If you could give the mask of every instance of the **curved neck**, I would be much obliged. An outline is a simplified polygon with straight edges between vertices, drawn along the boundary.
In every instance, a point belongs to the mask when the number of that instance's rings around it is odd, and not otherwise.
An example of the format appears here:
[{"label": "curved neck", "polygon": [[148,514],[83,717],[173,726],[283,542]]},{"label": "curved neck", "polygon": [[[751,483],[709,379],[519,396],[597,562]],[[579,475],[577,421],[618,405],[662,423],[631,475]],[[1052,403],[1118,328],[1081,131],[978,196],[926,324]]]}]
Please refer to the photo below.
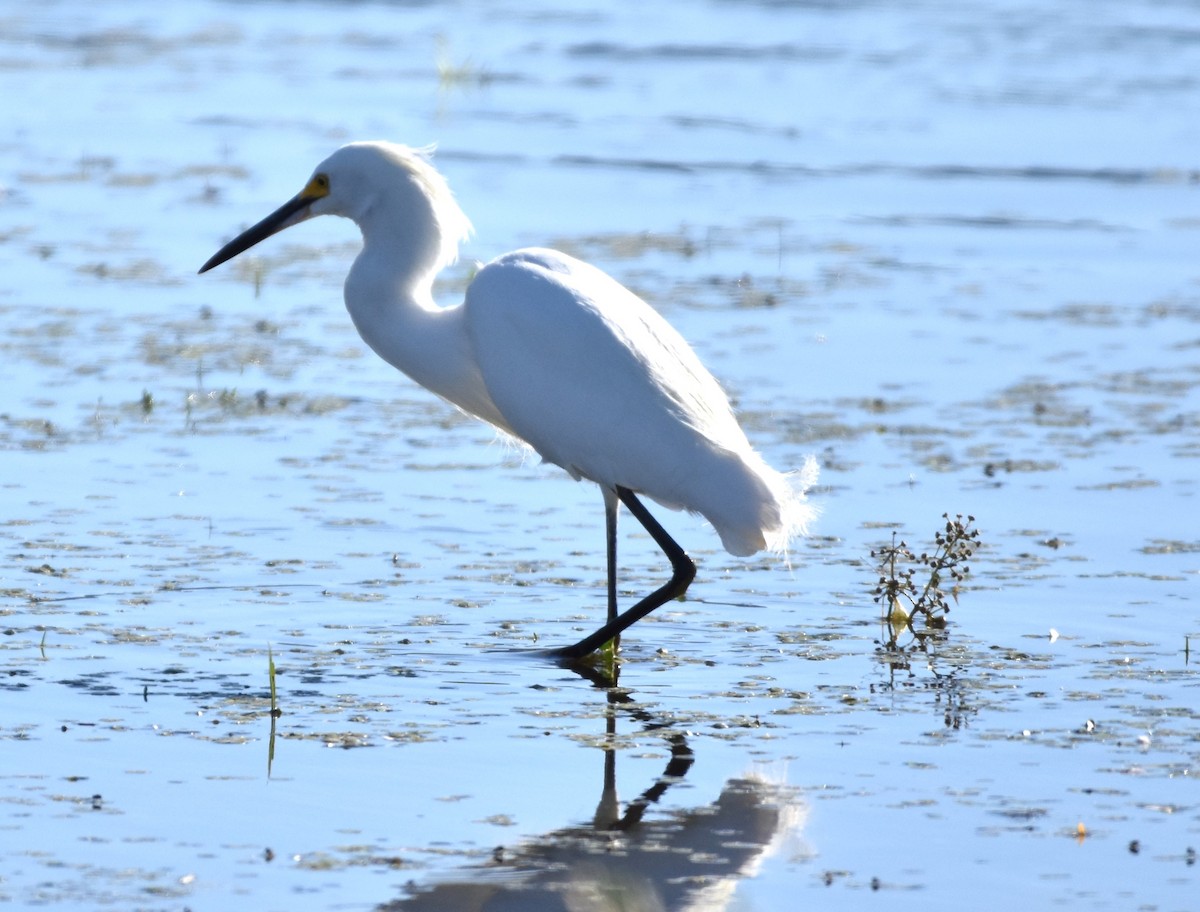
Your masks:
[{"label": "curved neck", "polygon": [[465,324],[465,311],[462,305],[440,309],[433,300],[432,288],[437,262],[420,262],[414,254],[419,252],[415,246],[372,245],[364,230],[364,248],[353,265],[345,285],[345,304],[362,339],[382,358],[420,384],[466,412],[509,432],[507,425],[490,398],[480,374]]}]

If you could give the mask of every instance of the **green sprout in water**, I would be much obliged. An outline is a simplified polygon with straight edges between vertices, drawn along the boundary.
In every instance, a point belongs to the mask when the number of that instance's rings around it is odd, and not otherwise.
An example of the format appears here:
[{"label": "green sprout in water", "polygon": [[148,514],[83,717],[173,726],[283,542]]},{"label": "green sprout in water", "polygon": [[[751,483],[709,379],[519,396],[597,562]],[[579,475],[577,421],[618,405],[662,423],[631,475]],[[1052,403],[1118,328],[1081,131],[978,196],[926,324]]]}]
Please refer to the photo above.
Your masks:
[{"label": "green sprout in water", "polygon": [[933,551],[915,554],[903,540],[897,541],[894,531],[891,544],[871,551],[871,557],[878,561],[879,581],[873,596],[875,602],[883,607],[886,620],[894,627],[911,627],[914,618],[921,614],[929,628],[945,627],[945,615],[949,613],[951,597],[957,605],[959,587],[969,572],[967,563],[979,545],[979,530],[972,527],[975,517],[943,514],[944,528],[935,534]]},{"label": "green sprout in water", "polygon": [[613,639],[604,644],[598,651],[598,666],[613,684],[616,685],[618,673],[618,641]]},{"label": "green sprout in water", "polygon": [[276,721],[282,714],[282,710],[278,708],[276,684],[276,668],[273,658],[273,652],[269,643],[268,645],[268,665],[270,700],[271,707],[270,712],[270,730],[268,744],[267,774],[269,779],[272,772],[276,739]]},{"label": "green sprout in water", "polygon": [[277,718],[282,715],[282,710],[278,708],[276,681],[276,667],[274,662],[272,649],[268,645],[268,671],[269,675],[270,711],[272,718]]},{"label": "green sprout in water", "polygon": [[437,50],[436,59],[436,67],[439,85],[443,89],[472,85],[484,86],[491,81],[492,75],[488,70],[473,63],[469,58],[461,62],[453,61],[449,54],[449,43],[444,36],[439,35],[436,39]]}]

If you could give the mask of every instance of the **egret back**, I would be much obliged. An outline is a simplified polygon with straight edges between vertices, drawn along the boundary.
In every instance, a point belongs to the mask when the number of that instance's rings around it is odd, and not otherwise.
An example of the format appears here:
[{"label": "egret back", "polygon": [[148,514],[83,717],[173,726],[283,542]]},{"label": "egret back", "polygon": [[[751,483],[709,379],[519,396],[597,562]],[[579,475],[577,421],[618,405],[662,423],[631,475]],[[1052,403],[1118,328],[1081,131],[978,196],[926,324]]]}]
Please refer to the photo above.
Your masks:
[{"label": "egret back", "polygon": [[465,324],[480,374],[507,427],[530,445],[545,460],[609,488],[619,485],[646,495],[665,506],[703,514],[713,525],[727,550],[739,556],[782,545],[808,519],[800,492],[753,451],[720,387],[679,333],[641,299],[595,267],[553,250],[528,249],[505,255],[483,267],[467,291]]}]

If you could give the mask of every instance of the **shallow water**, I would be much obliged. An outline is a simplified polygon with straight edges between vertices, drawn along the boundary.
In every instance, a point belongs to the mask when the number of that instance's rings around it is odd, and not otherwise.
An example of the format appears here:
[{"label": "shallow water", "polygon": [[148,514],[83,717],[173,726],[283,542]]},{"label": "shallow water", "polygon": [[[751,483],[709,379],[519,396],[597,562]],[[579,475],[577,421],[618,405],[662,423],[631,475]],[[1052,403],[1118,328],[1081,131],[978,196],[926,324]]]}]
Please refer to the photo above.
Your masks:
[{"label": "shallow water", "polygon": [[[0,82],[12,103],[0,160],[0,632],[0,898],[38,908],[562,908],[777,909],[803,901],[856,909],[879,891],[897,908],[962,908],[988,890],[1030,907],[1189,909],[1196,887],[1197,680],[1191,661],[1200,542],[1194,521],[1200,436],[1196,151],[1200,146],[1200,9],[1185,3],[938,4],[668,3],[650,7],[293,3],[49,4],[2,15]],[[701,565],[693,590],[626,636],[620,691],[595,686],[528,653],[579,636],[603,611],[601,499],[448,410],[364,350],[340,305],[340,282],[356,248],[353,227],[320,219],[207,276],[193,275],[213,249],[295,192],[316,162],[344,140],[378,136],[439,145],[437,160],[478,229],[442,293],[457,296],[474,261],[523,244],[552,244],[588,257],[646,296],[688,337],[732,393],[754,442],[780,468],[821,460],[820,524],[789,558],[732,559],[698,519],[661,517]],[[944,634],[883,648],[870,554],[896,530],[926,548],[946,511],[973,515],[984,542]],[[654,587],[663,571],[650,543],[626,521],[622,541],[627,596]],[[278,667],[279,719],[270,718],[268,650]]]}]

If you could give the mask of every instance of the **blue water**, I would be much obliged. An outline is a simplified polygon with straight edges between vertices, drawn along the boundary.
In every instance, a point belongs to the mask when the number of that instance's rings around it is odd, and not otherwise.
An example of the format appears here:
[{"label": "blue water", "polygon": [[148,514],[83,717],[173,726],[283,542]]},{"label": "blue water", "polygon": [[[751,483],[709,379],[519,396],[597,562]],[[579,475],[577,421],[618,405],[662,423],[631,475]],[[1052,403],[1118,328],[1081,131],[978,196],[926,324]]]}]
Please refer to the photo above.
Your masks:
[{"label": "blue water", "polygon": [[[1197,150],[1200,142],[1200,10],[1190,3],[682,3],[602,5],[50,2],[2,14],[0,85],[10,102],[0,157],[0,823],[0,896],[18,907],[339,909],[481,907],[519,897],[531,908],[555,908],[605,882],[628,908],[776,909],[802,902],[857,909],[877,898],[897,908],[950,909],[1004,900],[1033,907],[1190,909],[1195,892],[1196,592],[1200,547],[1194,517],[1200,437]],[[552,244],[591,259],[646,297],[681,330],[729,390],[756,445],[781,469],[819,458],[821,522],[788,558],[733,559],[697,518],[661,517],[701,566],[690,596],[637,625],[624,642],[627,701],[518,651],[577,638],[602,613],[604,566],[599,496],[451,412],[364,350],[340,305],[340,282],[356,249],[353,225],[318,219],[201,278],[194,271],[223,242],[297,192],[316,163],[345,140],[378,137],[428,145],[477,229],[442,292],[458,296],[474,262],[525,244]],[[945,511],[974,514],[984,542],[944,637],[883,651],[870,554],[894,529],[924,549]],[[621,541],[626,597],[656,586],[662,570],[651,543],[626,520]],[[659,781],[667,787],[628,831],[595,828],[597,811],[625,813]],[[281,716],[270,739],[268,648],[277,664]]]}]

